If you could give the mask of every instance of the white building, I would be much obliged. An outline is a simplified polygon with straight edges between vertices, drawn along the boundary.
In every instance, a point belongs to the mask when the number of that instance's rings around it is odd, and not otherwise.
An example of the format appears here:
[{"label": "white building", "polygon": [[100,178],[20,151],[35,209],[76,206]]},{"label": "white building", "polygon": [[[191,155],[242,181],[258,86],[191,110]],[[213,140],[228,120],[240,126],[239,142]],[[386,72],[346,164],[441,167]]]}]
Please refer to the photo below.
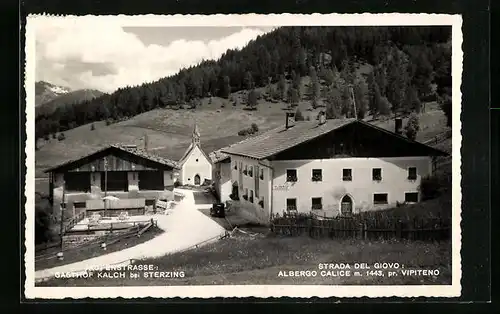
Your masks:
[{"label": "white building", "polygon": [[[397,202],[418,202],[420,198],[419,186],[422,178],[433,173],[433,157],[447,154],[428,146],[408,139],[400,135],[359,120],[351,119],[328,120],[320,119],[320,122],[312,121],[296,122],[292,125],[287,119],[287,124],[221,150],[230,157],[232,198],[238,198],[242,205],[252,207],[260,222],[267,223],[272,215],[286,211],[309,212],[330,216],[345,215],[395,206]],[[226,183],[221,199],[228,198]]]},{"label": "white building", "polygon": [[179,164],[181,168],[179,172],[179,176],[178,180],[181,185],[194,185],[198,186],[203,184],[207,181],[212,181],[212,164],[210,158],[205,154],[201,148],[200,135],[196,124],[192,134],[192,141],[182,158],[180,159]]}]

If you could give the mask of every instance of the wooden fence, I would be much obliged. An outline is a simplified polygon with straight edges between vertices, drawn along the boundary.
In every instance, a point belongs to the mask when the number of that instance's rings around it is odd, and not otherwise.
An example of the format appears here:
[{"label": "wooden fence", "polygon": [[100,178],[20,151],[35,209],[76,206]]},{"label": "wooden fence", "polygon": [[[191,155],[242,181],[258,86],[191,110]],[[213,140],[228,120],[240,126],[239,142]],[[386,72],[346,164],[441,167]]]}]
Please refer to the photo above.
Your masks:
[{"label": "wooden fence", "polygon": [[429,145],[431,146],[436,145],[443,141],[452,137],[452,132],[451,130],[447,130],[447,131],[441,133],[423,142],[424,144]]},{"label": "wooden fence", "polygon": [[359,217],[355,216],[351,217],[339,217],[324,219],[320,219],[310,215],[285,215],[282,217],[275,217],[271,223],[271,230],[275,235],[292,236],[296,236],[307,235],[314,238],[353,239],[373,240],[386,239],[399,239],[429,241],[437,241],[449,239],[451,234],[451,226],[450,221],[437,217],[421,217],[406,220],[397,218]]}]

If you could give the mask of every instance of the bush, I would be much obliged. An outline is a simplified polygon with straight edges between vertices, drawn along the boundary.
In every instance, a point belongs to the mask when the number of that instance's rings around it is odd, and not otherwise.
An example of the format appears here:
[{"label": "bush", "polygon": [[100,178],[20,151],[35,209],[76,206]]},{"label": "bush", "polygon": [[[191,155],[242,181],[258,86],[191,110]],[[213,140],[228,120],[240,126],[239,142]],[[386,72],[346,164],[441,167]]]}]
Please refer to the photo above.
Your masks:
[{"label": "bush", "polygon": [[251,129],[253,132],[254,133],[258,132],[259,130],[259,129],[256,123],[252,123],[251,125]]},{"label": "bush", "polygon": [[180,186],[181,185],[179,181],[175,181],[174,184],[174,188],[176,188]]},{"label": "bush", "polygon": [[238,199],[240,198],[236,195],[231,193],[229,196],[231,200],[236,201],[240,200]]},{"label": "bush", "polygon": [[422,178],[419,189],[420,189],[421,196],[423,201],[426,200],[432,199],[438,197],[441,193],[440,188],[441,190],[441,184],[438,178],[433,176],[430,176]]},{"label": "bush", "polygon": [[295,113],[295,121],[305,121],[305,119],[302,113],[298,108]]},{"label": "bush", "polygon": [[44,134],[44,139],[45,141],[49,141],[50,139],[49,135],[47,133],[45,136]]},{"label": "bush", "polygon": [[106,122],[106,126],[110,126],[108,125],[112,124],[112,120],[111,119],[107,119]]},{"label": "bush", "polygon": [[51,229],[53,221],[52,212],[52,208],[48,198],[49,197],[37,194],[35,198],[35,243],[40,244],[52,241],[54,237],[54,235]]},{"label": "bush", "polygon": [[55,139],[57,138],[57,134],[56,133],[52,133],[52,138]]},{"label": "bush", "polygon": [[58,136],[58,141],[62,141],[66,138],[65,137],[64,133],[60,133]]},{"label": "bush", "polygon": [[420,129],[419,123],[419,119],[417,115],[416,114],[412,114],[409,118],[409,119],[405,128],[405,132],[407,137],[412,140],[414,141],[416,138],[417,134]]}]

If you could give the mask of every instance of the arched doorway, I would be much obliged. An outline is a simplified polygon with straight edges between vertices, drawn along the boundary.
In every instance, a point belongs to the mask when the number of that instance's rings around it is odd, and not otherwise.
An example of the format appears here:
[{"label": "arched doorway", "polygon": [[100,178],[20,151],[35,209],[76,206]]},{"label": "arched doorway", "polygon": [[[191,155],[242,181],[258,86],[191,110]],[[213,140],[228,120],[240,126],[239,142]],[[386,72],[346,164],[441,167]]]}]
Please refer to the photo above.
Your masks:
[{"label": "arched doorway", "polygon": [[194,184],[196,185],[200,185],[200,181],[201,181],[200,177],[197,173],[194,177]]},{"label": "arched doorway", "polygon": [[238,183],[236,180],[234,183],[233,181],[232,188],[231,199],[235,200],[239,200],[239,188]]},{"label": "arched doorway", "polygon": [[353,212],[353,201],[351,197],[347,193],[346,196],[345,194],[341,200],[340,213],[340,214],[346,216],[351,215]]}]

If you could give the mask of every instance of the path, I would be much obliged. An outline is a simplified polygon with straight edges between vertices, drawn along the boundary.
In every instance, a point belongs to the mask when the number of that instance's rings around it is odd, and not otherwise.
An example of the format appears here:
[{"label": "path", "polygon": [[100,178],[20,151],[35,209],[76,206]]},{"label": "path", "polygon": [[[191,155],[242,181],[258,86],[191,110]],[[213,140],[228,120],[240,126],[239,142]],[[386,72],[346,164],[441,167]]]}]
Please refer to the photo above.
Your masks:
[{"label": "path", "polygon": [[35,272],[35,278],[37,281],[52,277],[57,273],[83,271],[89,268],[122,263],[129,264],[131,259],[140,259],[160,257],[168,254],[185,250],[201,243],[205,244],[216,240],[225,234],[225,229],[214,221],[197,210],[194,202],[193,191],[178,189],[173,190],[186,196],[175,207],[170,215],[155,215],[151,217],[156,219],[158,227],[166,232],[148,241],[126,249],[78,262],[48,269],[39,270]]}]

